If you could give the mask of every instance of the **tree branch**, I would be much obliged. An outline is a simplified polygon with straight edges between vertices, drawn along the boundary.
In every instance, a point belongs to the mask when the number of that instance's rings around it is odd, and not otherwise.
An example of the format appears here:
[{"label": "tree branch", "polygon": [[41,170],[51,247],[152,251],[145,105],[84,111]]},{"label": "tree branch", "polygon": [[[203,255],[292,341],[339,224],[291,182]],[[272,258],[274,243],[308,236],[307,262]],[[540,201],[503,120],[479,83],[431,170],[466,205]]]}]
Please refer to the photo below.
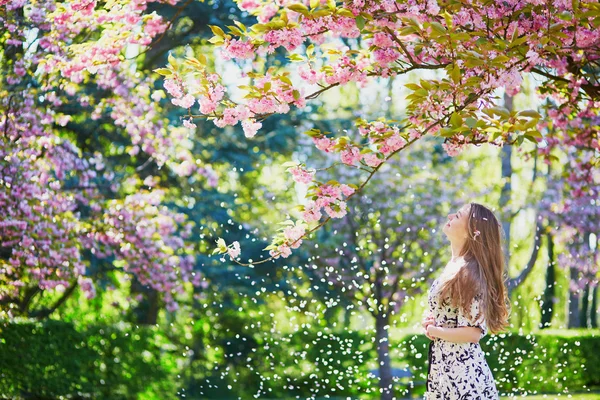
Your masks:
[{"label": "tree branch", "polygon": [[78,285],[76,280],[71,286],[64,291],[62,295],[55,304],[48,308],[46,308],[30,313],[29,312],[29,317],[37,318],[35,319],[40,320],[47,318],[50,315],[64,303],[72,294]]},{"label": "tree branch", "polygon": [[532,270],[537,260],[541,243],[542,232],[543,228],[542,224],[539,220],[536,224],[536,229],[534,242],[532,252],[529,260],[525,268],[521,271],[517,277],[509,279],[507,283],[507,287],[509,296],[513,289],[517,287],[525,280]]}]

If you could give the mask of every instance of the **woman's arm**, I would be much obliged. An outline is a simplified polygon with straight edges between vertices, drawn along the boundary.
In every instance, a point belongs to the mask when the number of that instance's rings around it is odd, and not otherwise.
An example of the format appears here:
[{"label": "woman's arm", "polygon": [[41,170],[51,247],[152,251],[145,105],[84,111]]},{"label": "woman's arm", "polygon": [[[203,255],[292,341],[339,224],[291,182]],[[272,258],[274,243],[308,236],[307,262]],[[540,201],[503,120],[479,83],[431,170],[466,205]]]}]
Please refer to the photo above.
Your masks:
[{"label": "woman's arm", "polygon": [[436,326],[432,324],[427,327],[427,331],[431,336],[440,338],[449,341],[457,343],[478,343],[481,337],[482,332],[479,328],[475,327],[465,327],[465,326],[456,328],[442,327]]}]

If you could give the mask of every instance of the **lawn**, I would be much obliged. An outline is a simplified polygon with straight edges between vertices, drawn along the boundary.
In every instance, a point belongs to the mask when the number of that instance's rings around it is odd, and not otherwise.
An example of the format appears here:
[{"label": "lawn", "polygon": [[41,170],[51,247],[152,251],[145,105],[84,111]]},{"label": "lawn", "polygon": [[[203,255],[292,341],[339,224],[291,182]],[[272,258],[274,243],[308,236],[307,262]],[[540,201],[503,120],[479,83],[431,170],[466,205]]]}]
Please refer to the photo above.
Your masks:
[{"label": "lawn", "polygon": [[515,400],[519,399],[536,400],[543,400],[566,399],[589,400],[600,400],[600,393],[593,393],[591,394],[548,394],[528,396],[515,396],[501,397],[500,400]]}]

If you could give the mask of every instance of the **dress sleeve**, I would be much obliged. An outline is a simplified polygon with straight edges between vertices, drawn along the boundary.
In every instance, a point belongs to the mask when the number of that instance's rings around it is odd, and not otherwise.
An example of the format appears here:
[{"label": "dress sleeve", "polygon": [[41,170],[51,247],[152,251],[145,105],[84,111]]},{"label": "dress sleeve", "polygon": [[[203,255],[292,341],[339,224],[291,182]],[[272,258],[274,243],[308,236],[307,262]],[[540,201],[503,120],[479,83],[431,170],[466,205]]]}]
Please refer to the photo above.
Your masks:
[{"label": "dress sleeve", "polygon": [[473,299],[471,303],[469,315],[465,315],[460,307],[458,309],[457,323],[457,327],[464,326],[478,327],[482,332],[480,339],[484,337],[488,333],[487,326],[484,314],[481,311],[482,294],[477,294]]}]

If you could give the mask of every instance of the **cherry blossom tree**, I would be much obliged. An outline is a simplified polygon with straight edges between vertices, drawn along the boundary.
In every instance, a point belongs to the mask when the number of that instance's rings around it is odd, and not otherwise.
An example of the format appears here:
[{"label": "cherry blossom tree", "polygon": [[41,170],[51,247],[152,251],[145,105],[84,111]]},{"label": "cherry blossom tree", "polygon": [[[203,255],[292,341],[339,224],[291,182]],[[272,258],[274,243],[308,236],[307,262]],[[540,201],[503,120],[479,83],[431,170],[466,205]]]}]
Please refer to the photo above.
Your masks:
[{"label": "cherry blossom tree", "polygon": [[[186,240],[191,228],[183,214],[173,212],[161,204],[164,194],[159,190],[150,191],[153,181],[121,183],[100,152],[92,152],[78,136],[83,134],[82,121],[101,121],[128,132],[131,144],[124,150],[132,157],[141,152],[159,166],[169,167],[181,176],[194,176],[214,184],[215,175],[211,168],[195,162],[187,144],[187,129],[169,126],[155,104],[161,95],[152,92],[154,78],[135,73],[135,56],[171,25],[155,13],[146,13],[146,2],[128,1],[99,4],[95,1],[48,2],[0,1],[0,24],[3,30],[1,59],[3,64],[0,106],[2,113],[0,120],[0,209],[4,217],[0,225],[0,301],[11,316],[20,314],[43,317],[53,312],[78,285],[90,297],[94,297],[95,289],[82,253],[90,252],[94,258],[111,260],[114,265],[134,275],[144,285],[162,292],[169,309],[177,309],[175,295],[183,291],[185,282],[199,285],[201,275],[192,271],[194,259],[190,243]],[[55,303],[38,310],[30,310],[32,300],[42,292],[62,287],[62,294]]]},{"label": "cherry blossom tree", "polygon": [[[362,85],[372,79],[403,75],[415,70],[438,70],[446,73],[442,78],[423,79],[406,85],[412,92],[407,98],[406,115],[399,121],[355,121],[363,139],[357,143],[344,136],[332,136],[314,129],[307,132],[320,150],[338,154],[342,162],[365,171],[366,178],[360,183],[323,183],[315,180],[308,194],[311,201],[300,209],[301,215],[274,238],[269,247],[271,258],[287,257],[300,241],[331,219],[344,217],[348,199],[360,191],[384,163],[425,135],[443,136],[445,151],[454,156],[468,145],[487,143],[495,145],[520,144],[525,140],[558,144],[573,141],[594,151],[598,150],[597,130],[585,122],[597,109],[600,85],[594,70],[589,68],[599,61],[598,4],[592,1],[551,3],[517,0],[499,3],[475,2],[441,4],[435,1],[364,1],[342,2],[313,0],[309,2],[238,2],[240,8],[256,16],[259,22],[247,28],[237,20],[225,30],[212,25],[214,36],[211,40],[223,58],[255,63],[246,74],[249,83],[238,87],[246,94],[240,99],[228,96],[217,72],[209,70],[203,57],[171,58],[168,66],[156,71],[165,76],[165,87],[174,102],[189,109],[189,124],[193,118],[207,118],[220,127],[241,123],[248,138],[256,136],[264,119],[276,113],[287,113],[293,106],[302,108],[326,90],[351,83]],[[551,119],[575,116],[572,129],[544,136],[539,112],[531,110],[512,112],[495,103],[495,90],[502,87],[510,95],[517,93],[524,73],[533,74],[544,79],[539,92],[551,102],[545,115]],[[265,56],[279,51],[298,64],[298,81],[293,83],[290,69],[260,62]],[[219,240],[215,252],[228,253],[234,260],[242,253],[238,243],[227,244]],[[293,169],[294,178],[304,181],[311,177],[309,173]],[[329,216],[321,223],[322,209]]]}]

